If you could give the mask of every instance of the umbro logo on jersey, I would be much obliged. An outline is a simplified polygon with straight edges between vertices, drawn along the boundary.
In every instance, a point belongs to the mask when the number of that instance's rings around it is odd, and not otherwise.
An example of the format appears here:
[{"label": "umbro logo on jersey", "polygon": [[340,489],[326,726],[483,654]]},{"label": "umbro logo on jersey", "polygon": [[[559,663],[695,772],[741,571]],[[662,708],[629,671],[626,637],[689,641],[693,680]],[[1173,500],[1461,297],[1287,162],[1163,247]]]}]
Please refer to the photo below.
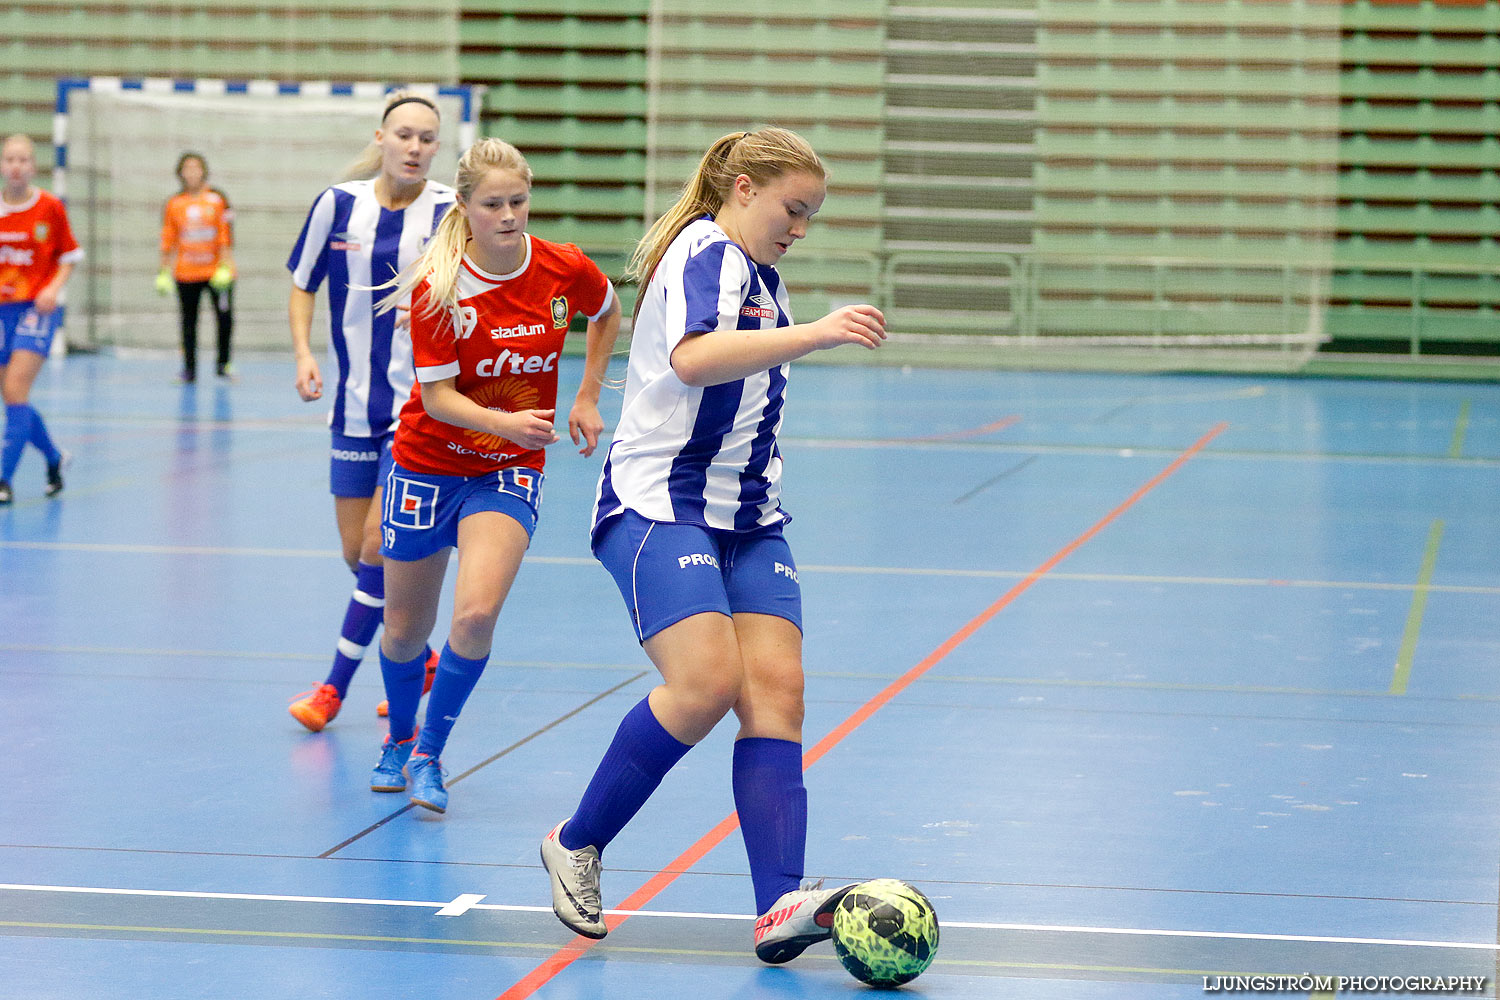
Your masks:
[{"label": "umbro logo on jersey", "polygon": [[749,296],[749,302],[754,305],[743,305],[740,311],[742,317],[762,319],[774,319],[776,314],[774,300],[767,294],[763,292]]}]

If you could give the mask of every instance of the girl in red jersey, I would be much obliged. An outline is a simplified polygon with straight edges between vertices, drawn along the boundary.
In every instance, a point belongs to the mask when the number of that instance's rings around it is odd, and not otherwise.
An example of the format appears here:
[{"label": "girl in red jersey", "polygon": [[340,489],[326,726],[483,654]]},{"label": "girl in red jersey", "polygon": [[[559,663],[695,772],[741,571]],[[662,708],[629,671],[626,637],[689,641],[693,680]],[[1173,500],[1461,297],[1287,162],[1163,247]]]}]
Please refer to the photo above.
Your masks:
[{"label": "girl in red jersey", "polygon": [[0,506],[14,501],[10,480],[28,443],[42,451],[47,467],[46,496],[54,496],[63,490],[61,471],[67,456],[53,444],[40,414],[29,403],[29,391],[49,353],[53,337],[62,322],[61,292],[82,252],[73,236],[64,205],[56,196],[31,186],[37,167],[32,139],[17,133],[0,144],[0,175],[4,179],[0,198],[0,382],[6,413],[3,447],[0,451]]},{"label": "girl in red jersey", "polygon": [[176,286],[180,309],[180,332],[184,364],[178,380],[187,384],[196,381],[197,329],[199,305],[203,292],[208,291],[216,319],[217,346],[216,371],[220,378],[231,379],[230,350],[232,331],[232,297],[235,272],[232,251],[232,212],[225,194],[207,185],[208,170],[202,154],[190,152],[181,155],[176,170],[182,190],[167,201],[164,208],[161,235],[161,269],[155,282],[158,293],[166,295]]},{"label": "girl in red jersey", "polygon": [[[411,334],[417,382],[400,415],[394,443],[394,466],[385,484],[382,553],[385,561],[385,620],[380,655],[389,707],[389,730],[369,786],[375,791],[409,791],[413,803],[443,813],[448,799],[439,759],[452,725],[486,665],[496,621],[536,525],[547,446],[559,439],[554,427],[559,361],[570,321],[579,312],[588,318],[584,372],[568,417],[569,434],[584,456],[592,455],[604,426],[597,405],[621,312],[612,285],[596,265],[575,246],[541,241],[526,232],[532,174],[523,156],[510,144],[491,137],[474,144],[460,160],[455,181],[457,196],[422,255],[399,279],[382,306],[393,307],[411,292]],[[424,678],[425,644],[435,623],[447,562],[454,546],[459,550],[453,618],[436,673],[419,738],[415,718]]]}]

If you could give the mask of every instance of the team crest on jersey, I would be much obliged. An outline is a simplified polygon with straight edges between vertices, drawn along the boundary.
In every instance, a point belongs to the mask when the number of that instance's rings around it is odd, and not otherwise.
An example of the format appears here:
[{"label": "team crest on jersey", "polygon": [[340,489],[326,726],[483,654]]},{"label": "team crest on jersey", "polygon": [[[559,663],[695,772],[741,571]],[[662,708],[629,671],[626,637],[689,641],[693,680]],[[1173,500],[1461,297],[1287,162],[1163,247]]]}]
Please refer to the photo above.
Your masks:
[{"label": "team crest on jersey", "polygon": [[34,239],[38,242],[42,242],[46,240],[50,229],[49,224],[45,222],[37,222],[34,227],[33,232]]},{"label": "team crest on jersey", "polygon": [[551,299],[550,305],[553,324],[554,329],[564,328],[569,324],[570,313],[566,296],[558,296]]}]

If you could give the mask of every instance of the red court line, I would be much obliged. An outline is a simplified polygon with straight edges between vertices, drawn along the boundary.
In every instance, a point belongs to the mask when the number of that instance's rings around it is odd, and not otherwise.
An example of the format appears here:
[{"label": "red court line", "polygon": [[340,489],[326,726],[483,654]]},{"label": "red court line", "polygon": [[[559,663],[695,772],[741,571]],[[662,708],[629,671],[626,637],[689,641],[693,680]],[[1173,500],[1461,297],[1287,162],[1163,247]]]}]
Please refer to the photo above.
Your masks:
[{"label": "red court line", "polygon": [[[849,734],[980,629],[1009,604],[1174,473],[1228,427],[1228,422],[1219,423],[1095,524],[1025,576],[996,601],[952,635],[925,658],[865,703],[804,754],[803,771],[820,759]],[[727,838],[738,826],[737,813],[732,813],[654,876],[620,904],[619,910],[639,910]],[[599,942],[577,936],[502,994],[497,1000],[525,1000]],[[606,916],[607,925],[612,931],[630,917],[626,912]]]},{"label": "red court line", "polygon": [[1008,428],[1021,420],[1021,415],[1009,415],[999,420],[979,427],[933,435],[919,437],[914,439],[920,441],[936,441],[956,439],[981,435],[998,431]]}]

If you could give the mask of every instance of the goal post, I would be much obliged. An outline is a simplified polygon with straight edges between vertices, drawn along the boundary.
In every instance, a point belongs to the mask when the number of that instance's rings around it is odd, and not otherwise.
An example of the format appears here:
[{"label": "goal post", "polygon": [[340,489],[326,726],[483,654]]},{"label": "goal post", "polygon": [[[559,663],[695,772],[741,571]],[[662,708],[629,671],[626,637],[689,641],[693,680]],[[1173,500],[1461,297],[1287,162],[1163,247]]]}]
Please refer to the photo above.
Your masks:
[{"label": "goal post", "polygon": [[[209,185],[224,192],[234,212],[236,279],[234,342],[237,350],[280,350],[288,347],[286,260],[312,202],[370,141],[388,92],[399,88],[420,93],[438,103],[442,122],[441,145],[429,176],[450,184],[458,158],[476,136],[479,106],[476,88],[430,84],[403,84],[96,77],[59,80],[54,125],[54,190],[67,200],[73,228],[86,254],[69,286],[68,344],[76,348],[174,348],[178,343],[177,302],[154,293],[153,279],[159,267],[161,214],[165,201],[180,188],[173,170],[184,151],[203,154],[209,166]],[[200,318],[200,333],[212,320]],[[314,333],[326,327],[316,319]]]}]

